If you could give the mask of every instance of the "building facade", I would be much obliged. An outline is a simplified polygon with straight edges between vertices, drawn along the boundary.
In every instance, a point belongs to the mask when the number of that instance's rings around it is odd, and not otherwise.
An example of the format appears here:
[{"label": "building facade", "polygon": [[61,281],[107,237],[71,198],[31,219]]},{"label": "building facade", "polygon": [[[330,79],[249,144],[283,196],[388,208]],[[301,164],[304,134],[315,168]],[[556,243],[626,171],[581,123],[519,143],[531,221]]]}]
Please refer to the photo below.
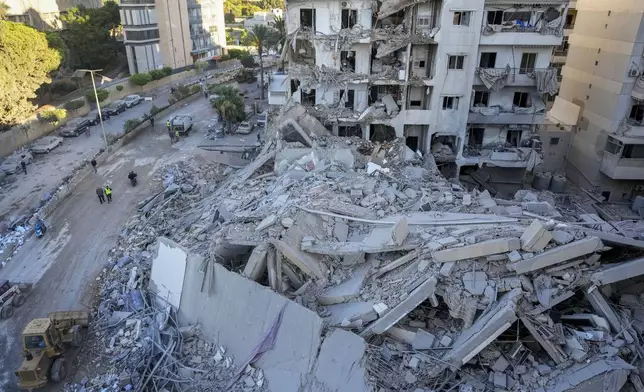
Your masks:
[{"label": "building facade", "polygon": [[432,152],[441,166],[451,167],[456,174],[462,167],[486,165],[526,169],[533,161],[539,124],[544,123],[545,102],[544,95],[557,93],[556,70],[550,67],[553,48],[561,46],[568,0],[546,0],[538,2],[499,0],[431,0],[421,3],[410,0],[385,0],[374,10],[371,1],[314,0],[310,2],[287,0],[286,18],[288,32],[295,42],[289,58],[289,92],[291,99],[308,107],[329,129],[340,135],[356,135],[375,140],[405,137],[409,148],[425,153]]},{"label": "building facade", "polygon": [[200,60],[215,59],[222,54],[222,49],[225,45],[225,29],[223,9],[223,0],[119,0],[120,14],[124,32],[124,40],[130,73],[140,73],[168,66],[175,68],[187,67]]},{"label": "building facade", "polygon": [[102,0],[4,0],[3,2],[8,6],[7,19],[14,22],[23,23],[31,26],[39,30],[54,30],[62,28],[62,24],[59,18],[60,14],[70,9],[81,5],[87,8],[98,8],[102,6]]},{"label": "building facade", "polygon": [[644,24],[644,3],[636,0],[622,0],[618,2],[606,0],[577,0],[574,30],[569,37],[567,56],[561,73],[563,78],[557,100],[563,100],[566,107],[577,106],[580,111],[567,156],[566,173],[569,179],[583,188],[595,191],[611,201],[626,201],[644,193]]},{"label": "building facade", "polygon": [[263,25],[268,27],[272,25],[276,18],[283,18],[283,10],[279,9],[274,9],[270,11],[255,12],[253,18],[248,18],[243,21],[243,25],[246,30],[250,30],[253,26],[258,25]]}]

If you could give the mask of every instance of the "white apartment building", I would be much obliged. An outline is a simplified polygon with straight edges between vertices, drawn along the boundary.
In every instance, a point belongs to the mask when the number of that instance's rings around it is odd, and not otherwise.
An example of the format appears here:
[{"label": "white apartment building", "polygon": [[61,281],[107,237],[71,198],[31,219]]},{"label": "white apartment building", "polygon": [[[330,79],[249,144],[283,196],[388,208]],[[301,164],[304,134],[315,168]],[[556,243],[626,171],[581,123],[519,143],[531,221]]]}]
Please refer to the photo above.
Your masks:
[{"label": "white apartment building", "polygon": [[197,60],[215,59],[222,54],[222,47],[225,47],[225,25],[223,7],[223,0],[119,0],[121,22],[123,23],[124,38],[130,73],[141,73],[167,66],[174,68],[180,68],[192,65]]},{"label": "white apartment building", "polygon": [[2,0],[8,8],[7,13],[7,19],[14,22],[27,24],[39,30],[55,30],[60,29],[64,26],[60,20],[60,15],[72,8],[79,6],[83,6],[87,8],[98,8],[102,6],[101,0]]},{"label": "white apartment building", "polygon": [[486,166],[524,169],[538,162],[533,151],[543,145],[538,136],[539,126],[545,123],[545,95],[557,93],[556,70],[550,67],[553,49],[561,45],[568,0],[519,1],[501,0],[430,0],[422,3],[411,0],[384,0],[376,11],[369,0],[342,1],[338,0],[288,0],[285,18],[289,35],[295,40],[294,49],[289,52],[288,91],[292,100],[303,104],[331,130],[338,135],[356,135],[375,140],[405,137],[410,148],[426,153],[432,151],[439,165],[449,169],[446,174],[457,174],[462,167]]},{"label": "white apartment building", "polygon": [[243,24],[245,29],[248,30],[252,29],[253,26],[258,25],[270,26],[274,22],[276,18],[283,18],[283,10],[279,9],[274,9],[270,11],[265,11],[255,12],[252,18],[244,19]]}]

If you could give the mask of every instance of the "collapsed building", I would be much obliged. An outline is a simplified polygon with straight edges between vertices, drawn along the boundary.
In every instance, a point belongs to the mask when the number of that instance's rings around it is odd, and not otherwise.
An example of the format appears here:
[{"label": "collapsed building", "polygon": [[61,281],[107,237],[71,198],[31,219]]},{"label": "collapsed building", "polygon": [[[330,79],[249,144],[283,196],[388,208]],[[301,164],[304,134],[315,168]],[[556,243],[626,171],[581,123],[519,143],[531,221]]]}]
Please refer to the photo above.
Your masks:
[{"label": "collapsed building", "polygon": [[[92,331],[109,362],[84,380],[83,390],[264,391],[426,391],[595,391],[644,390],[640,374],[642,357],[644,240],[580,207],[581,203],[563,203],[550,192],[519,191],[511,200],[494,198],[486,191],[471,190],[441,175],[431,155],[421,157],[406,146],[401,138],[385,143],[333,136],[302,107],[296,106],[275,123],[280,124],[251,163],[237,171],[208,163],[207,154],[171,167],[159,177],[158,191],[140,203],[139,213],[127,222],[101,278],[100,299]],[[81,390],[77,384],[67,390]]]},{"label": "collapsed building", "polygon": [[287,75],[277,75],[268,94],[279,107],[290,101],[302,104],[336,136],[355,136],[381,142],[403,137],[407,146],[414,151],[434,154],[439,167],[445,176],[452,177],[478,169],[481,178],[492,177],[521,181],[526,170],[530,171],[540,164],[544,149],[549,161],[542,166],[547,171],[559,170],[569,133],[548,125],[545,116],[546,101],[552,99],[557,90],[557,70],[550,66],[553,49],[561,44],[568,0],[529,1],[481,0],[476,1],[434,0],[423,1],[395,0],[380,1],[288,0],[285,15],[289,40],[282,55],[288,59]]}]

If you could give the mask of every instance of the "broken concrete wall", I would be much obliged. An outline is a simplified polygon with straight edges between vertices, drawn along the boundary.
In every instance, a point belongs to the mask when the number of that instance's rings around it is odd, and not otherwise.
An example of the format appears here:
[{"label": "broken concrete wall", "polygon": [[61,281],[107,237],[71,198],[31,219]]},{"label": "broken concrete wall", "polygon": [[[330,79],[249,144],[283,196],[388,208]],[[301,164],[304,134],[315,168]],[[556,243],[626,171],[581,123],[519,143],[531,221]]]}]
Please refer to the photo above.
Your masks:
[{"label": "broken concrete wall", "polygon": [[253,355],[253,350],[265,336],[281,309],[285,306],[283,317],[277,334],[275,347],[265,353],[255,366],[263,370],[268,382],[269,390],[275,392],[296,392],[300,390],[302,381],[313,369],[321,338],[322,320],[317,314],[295,303],[265,287],[227,270],[222,265],[214,264],[214,294],[210,296],[200,291],[204,276],[199,270],[200,264],[188,257],[184,287],[179,314],[179,322],[183,325],[200,325],[205,335],[214,341],[226,341],[229,352],[237,364],[242,363]]},{"label": "broken concrete wall", "polygon": [[192,258],[191,263],[196,264],[201,264],[201,257],[189,254],[188,250],[182,247],[173,241],[163,237],[159,237],[156,247],[156,251],[153,257],[153,262],[149,284],[149,289],[156,294],[158,303],[163,307],[168,303],[179,310],[184,282],[184,278],[189,257]]}]

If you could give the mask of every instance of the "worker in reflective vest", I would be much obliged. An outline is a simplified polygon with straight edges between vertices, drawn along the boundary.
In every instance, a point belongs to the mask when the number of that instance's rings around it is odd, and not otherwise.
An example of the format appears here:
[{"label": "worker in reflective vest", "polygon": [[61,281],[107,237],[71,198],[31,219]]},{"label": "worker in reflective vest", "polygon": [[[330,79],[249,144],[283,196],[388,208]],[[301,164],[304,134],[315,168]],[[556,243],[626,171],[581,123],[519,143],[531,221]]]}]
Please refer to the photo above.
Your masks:
[{"label": "worker in reflective vest", "polygon": [[108,203],[111,203],[112,199],[112,191],[111,187],[106,185],[105,188],[105,193],[107,200]]}]

